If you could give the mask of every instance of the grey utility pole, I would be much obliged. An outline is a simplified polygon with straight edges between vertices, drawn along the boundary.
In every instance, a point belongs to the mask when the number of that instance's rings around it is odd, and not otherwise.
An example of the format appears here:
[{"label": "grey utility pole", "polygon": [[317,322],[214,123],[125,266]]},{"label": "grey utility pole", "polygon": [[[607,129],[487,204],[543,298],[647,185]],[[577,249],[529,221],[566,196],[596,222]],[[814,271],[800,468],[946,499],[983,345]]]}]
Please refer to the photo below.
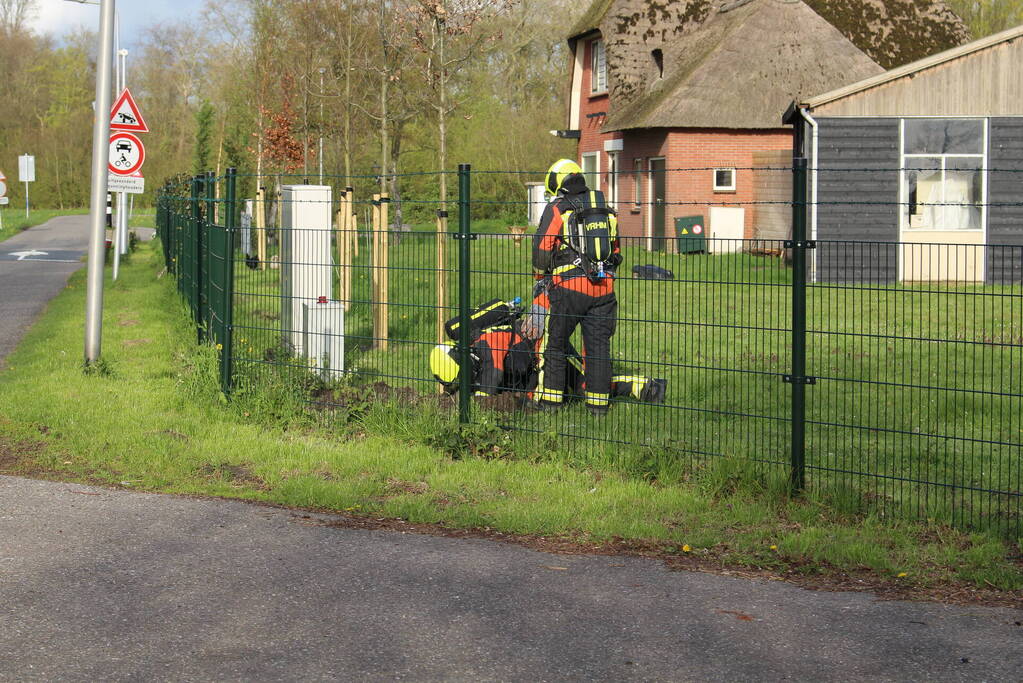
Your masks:
[{"label": "grey utility pole", "polygon": [[109,112],[111,108],[111,81],[115,0],[101,0],[95,99],[96,103],[93,136],[92,174],[90,200],[90,231],[88,255],[85,330],[85,361],[88,365],[99,360],[101,348],[105,225],[109,144]]}]

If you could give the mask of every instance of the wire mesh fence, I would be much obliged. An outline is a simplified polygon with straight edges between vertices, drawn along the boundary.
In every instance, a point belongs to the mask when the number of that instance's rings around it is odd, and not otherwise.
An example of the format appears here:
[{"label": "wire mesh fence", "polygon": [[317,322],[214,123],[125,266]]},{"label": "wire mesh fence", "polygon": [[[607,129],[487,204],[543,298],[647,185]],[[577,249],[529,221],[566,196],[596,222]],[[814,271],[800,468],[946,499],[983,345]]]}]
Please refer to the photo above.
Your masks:
[{"label": "wire mesh fence", "polygon": [[[329,177],[322,187],[280,175],[245,199],[235,197],[238,176],[179,178],[162,190],[158,218],[167,263],[197,322],[198,339],[220,345],[223,390],[272,384],[290,386],[317,409],[344,406],[353,387],[419,411],[425,402],[439,407],[440,420],[491,423],[519,439],[520,449],[579,462],[647,457],[659,467],[693,468],[714,459],[728,459],[773,480],[819,491],[851,511],[934,521],[1018,536],[1023,493],[1023,245],[991,244],[969,214],[953,219],[969,227],[930,232],[912,228],[922,210],[980,212],[981,223],[996,218],[997,204],[972,198],[925,202],[904,193],[880,203],[896,217],[895,239],[831,239],[831,216],[861,202],[855,197],[812,201],[828,175],[798,159],[794,166],[735,169],[780,190],[706,197],[691,189],[713,169],[673,169],[614,179],[621,264],[606,284],[614,290],[614,308],[578,310],[561,303],[572,278],[536,272],[534,222],[542,206],[492,194],[496,175],[520,184],[544,174],[474,172],[465,166],[447,178],[459,191],[451,198],[406,189],[397,199],[380,193],[373,177]],[[593,408],[603,366],[610,374],[606,415]],[[441,343],[453,377],[437,375],[437,347]],[[613,327],[609,351],[601,351],[599,325]],[[545,405],[554,385],[564,392],[558,406]],[[574,329],[567,343],[547,344]],[[993,184],[999,169],[981,169]]]}]

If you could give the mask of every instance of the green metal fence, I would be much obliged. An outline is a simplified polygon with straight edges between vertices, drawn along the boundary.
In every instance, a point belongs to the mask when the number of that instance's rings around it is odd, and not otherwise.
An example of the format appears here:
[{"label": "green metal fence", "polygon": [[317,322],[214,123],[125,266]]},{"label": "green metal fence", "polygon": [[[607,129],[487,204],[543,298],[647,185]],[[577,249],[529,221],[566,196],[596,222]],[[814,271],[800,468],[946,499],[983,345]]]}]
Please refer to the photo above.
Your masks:
[{"label": "green metal fence", "polygon": [[[617,276],[618,318],[610,358],[615,376],[665,379],[668,388],[663,403],[622,393],[606,417],[592,417],[578,401],[555,413],[539,412],[516,391],[474,400],[470,375],[462,372],[456,400],[441,393],[427,362],[445,319],[458,317],[461,335],[453,340],[464,368],[471,366],[470,310],[491,298],[530,300],[534,282],[524,200],[490,195],[496,175],[528,182],[543,174],[477,172],[464,165],[448,178],[458,197],[439,198],[421,176],[395,176],[401,197],[380,196],[376,177],[327,176],[327,188],[305,185],[302,178],[277,176],[248,207],[236,196],[237,174],[176,179],[159,194],[158,224],[167,264],[196,321],[197,338],[219,347],[223,391],[264,382],[289,382],[305,393],[312,410],[346,405],[351,388],[417,410],[436,406],[450,421],[495,423],[527,450],[572,454],[573,462],[597,461],[627,449],[692,468],[711,458],[728,458],[801,489],[825,491],[849,509],[904,518],[922,518],[1019,537],[1023,478],[1023,247],[1014,245],[922,243],[815,239],[808,232],[807,165],[799,158],[790,168],[737,169],[785,176],[793,196],[772,200],[725,197],[715,205],[743,208],[757,217],[735,237],[691,231],[706,225],[706,200],[658,202],[657,210],[678,216],[679,235],[650,223],[654,208],[645,195],[619,196],[624,262]],[[786,235],[759,229],[784,212]],[[665,174],[705,174],[711,169],[674,169]],[[668,271],[670,279],[650,279],[649,273]]]}]

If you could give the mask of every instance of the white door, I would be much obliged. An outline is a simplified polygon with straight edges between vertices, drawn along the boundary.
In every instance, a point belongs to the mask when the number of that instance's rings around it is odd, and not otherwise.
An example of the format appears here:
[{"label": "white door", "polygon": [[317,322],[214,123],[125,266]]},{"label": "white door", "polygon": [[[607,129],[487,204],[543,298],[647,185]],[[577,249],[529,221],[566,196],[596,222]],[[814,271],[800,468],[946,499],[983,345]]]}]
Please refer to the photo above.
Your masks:
[{"label": "white door", "polygon": [[744,208],[730,207],[710,207],[709,224],[711,242],[709,243],[708,248],[711,253],[737,253],[742,251],[745,228]]}]

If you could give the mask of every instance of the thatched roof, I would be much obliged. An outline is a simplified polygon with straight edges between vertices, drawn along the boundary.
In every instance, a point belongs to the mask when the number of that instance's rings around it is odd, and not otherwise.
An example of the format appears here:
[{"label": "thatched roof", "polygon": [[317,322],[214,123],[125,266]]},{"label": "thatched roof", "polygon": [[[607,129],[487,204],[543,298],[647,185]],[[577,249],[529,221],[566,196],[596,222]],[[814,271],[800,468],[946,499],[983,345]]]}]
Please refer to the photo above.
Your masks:
[{"label": "thatched roof", "polygon": [[[878,74],[898,60],[910,61],[921,52],[928,54],[965,42],[967,35],[962,23],[938,0],[596,0],[572,34],[576,38],[598,27],[607,45],[611,114],[603,130],[657,127],[778,128],[778,116],[792,100],[822,92]],[[652,53],[656,48],[663,52],[663,74],[659,79]]]}]

